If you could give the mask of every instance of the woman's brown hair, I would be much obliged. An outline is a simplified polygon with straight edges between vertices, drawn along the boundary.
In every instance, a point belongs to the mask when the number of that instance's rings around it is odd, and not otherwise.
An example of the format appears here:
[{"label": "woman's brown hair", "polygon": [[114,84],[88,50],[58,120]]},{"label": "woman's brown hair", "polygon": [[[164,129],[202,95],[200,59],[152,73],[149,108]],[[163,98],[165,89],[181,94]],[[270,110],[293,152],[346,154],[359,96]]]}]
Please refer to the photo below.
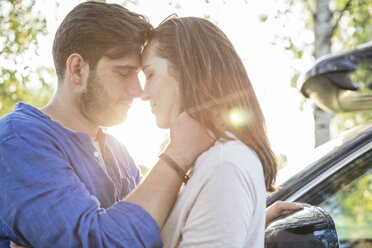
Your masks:
[{"label": "woman's brown hair", "polygon": [[[198,120],[219,139],[231,139],[225,134],[224,130],[228,131],[257,153],[263,166],[266,189],[270,192],[275,191],[274,184],[277,171],[277,163],[276,158],[271,148],[266,134],[264,117],[249,79],[242,62],[228,38],[218,27],[207,20],[194,17],[178,18],[172,17],[162,22],[150,35],[149,44],[154,45],[156,54],[168,61],[169,70],[179,81],[182,108],[187,111],[194,119]],[[231,117],[235,117],[236,121],[231,121]]]}]

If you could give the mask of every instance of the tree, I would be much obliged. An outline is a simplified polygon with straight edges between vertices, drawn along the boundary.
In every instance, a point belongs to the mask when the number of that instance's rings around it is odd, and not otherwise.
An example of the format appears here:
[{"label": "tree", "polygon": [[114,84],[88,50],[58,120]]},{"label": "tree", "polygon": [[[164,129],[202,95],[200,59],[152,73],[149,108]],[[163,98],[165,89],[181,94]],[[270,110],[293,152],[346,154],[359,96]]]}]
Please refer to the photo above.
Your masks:
[{"label": "tree", "polygon": [[[329,0],[315,0],[315,10],[313,14],[314,44],[314,56],[316,59],[322,56],[329,54],[331,50],[331,39],[333,31],[331,20],[332,13],[330,11],[329,4]],[[315,135],[315,146],[318,146],[324,143],[330,139],[329,127],[332,114],[324,111],[315,105],[313,106],[313,110],[315,129],[314,127]]]},{"label": "tree", "polygon": [[46,27],[46,21],[40,13],[34,13],[35,0],[24,1],[20,0],[2,0],[0,3],[0,66],[1,73],[0,82],[0,116],[10,112],[14,109],[14,105],[20,101],[26,102],[34,105],[38,107],[46,104],[50,99],[52,92],[51,84],[45,79],[53,73],[53,69],[42,67],[32,67],[31,58],[37,56],[38,40],[39,37],[47,34]]},{"label": "tree", "polygon": [[[295,21],[302,21],[304,30],[313,31],[313,42],[296,42],[296,37],[278,35],[279,38],[283,40],[288,44],[286,49],[292,52],[295,59],[299,60],[306,59],[310,54],[315,59],[327,54],[347,50],[370,40],[370,35],[372,31],[372,20],[370,17],[372,13],[372,2],[367,0],[318,0],[310,1],[304,0],[300,1],[286,0],[286,8],[277,12],[276,20],[287,18],[296,11],[296,7],[300,6],[302,10],[301,19]],[[342,130],[350,128],[355,124],[359,124],[372,119],[372,114],[369,112],[347,113],[335,113],[334,119],[332,114],[327,113],[315,106],[314,107],[315,135],[315,145],[317,146],[327,141],[330,137],[329,128],[331,120],[333,124],[338,130]],[[299,76],[302,71],[298,68],[294,68],[294,75],[292,79],[292,86],[297,87],[297,83]],[[370,81],[360,81],[362,89],[368,88],[366,84]],[[366,73],[362,73],[354,75],[355,78],[364,77]]]}]

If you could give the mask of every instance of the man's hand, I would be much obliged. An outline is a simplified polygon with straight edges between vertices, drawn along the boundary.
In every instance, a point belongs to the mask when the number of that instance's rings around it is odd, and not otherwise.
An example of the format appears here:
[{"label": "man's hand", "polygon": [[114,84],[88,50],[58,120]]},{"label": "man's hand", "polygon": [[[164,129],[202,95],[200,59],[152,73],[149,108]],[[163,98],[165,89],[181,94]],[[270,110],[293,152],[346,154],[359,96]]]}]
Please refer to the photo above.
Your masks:
[{"label": "man's hand", "polygon": [[278,201],[276,202],[266,209],[266,219],[265,228],[267,228],[269,224],[275,220],[277,218],[290,213],[297,210],[303,209],[303,207],[308,204],[301,203],[291,202]]}]

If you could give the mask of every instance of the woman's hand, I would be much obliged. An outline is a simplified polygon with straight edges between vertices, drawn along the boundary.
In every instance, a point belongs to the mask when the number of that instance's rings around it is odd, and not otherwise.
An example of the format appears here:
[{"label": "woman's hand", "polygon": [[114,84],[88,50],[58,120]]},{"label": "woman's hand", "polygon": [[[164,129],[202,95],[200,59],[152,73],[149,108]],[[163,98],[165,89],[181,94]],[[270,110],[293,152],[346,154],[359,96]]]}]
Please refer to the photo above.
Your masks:
[{"label": "woman's hand", "polygon": [[294,211],[302,209],[306,204],[302,203],[290,202],[278,201],[273,204],[270,207],[266,208],[266,221],[265,225],[266,229],[267,227],[272,221],[281,216],[286,215]]}]

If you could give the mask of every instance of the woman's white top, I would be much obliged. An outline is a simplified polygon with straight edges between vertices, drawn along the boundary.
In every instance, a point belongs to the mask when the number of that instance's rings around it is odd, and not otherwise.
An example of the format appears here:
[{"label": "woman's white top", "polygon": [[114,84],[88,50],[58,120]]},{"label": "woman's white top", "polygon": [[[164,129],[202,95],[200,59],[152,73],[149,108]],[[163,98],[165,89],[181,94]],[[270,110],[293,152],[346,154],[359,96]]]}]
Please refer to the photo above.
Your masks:
[{"label": "woman's white top", "polygon": [[181,190],[174,207],[161,231],[161,236],[165,247],[252,247],[264,247],[265,214],[266,202],[266,191],[262,166],[257,154],[239,140],[222,142],[218,141],[207,151],[200,155],[196,161],[189,181]]}]

